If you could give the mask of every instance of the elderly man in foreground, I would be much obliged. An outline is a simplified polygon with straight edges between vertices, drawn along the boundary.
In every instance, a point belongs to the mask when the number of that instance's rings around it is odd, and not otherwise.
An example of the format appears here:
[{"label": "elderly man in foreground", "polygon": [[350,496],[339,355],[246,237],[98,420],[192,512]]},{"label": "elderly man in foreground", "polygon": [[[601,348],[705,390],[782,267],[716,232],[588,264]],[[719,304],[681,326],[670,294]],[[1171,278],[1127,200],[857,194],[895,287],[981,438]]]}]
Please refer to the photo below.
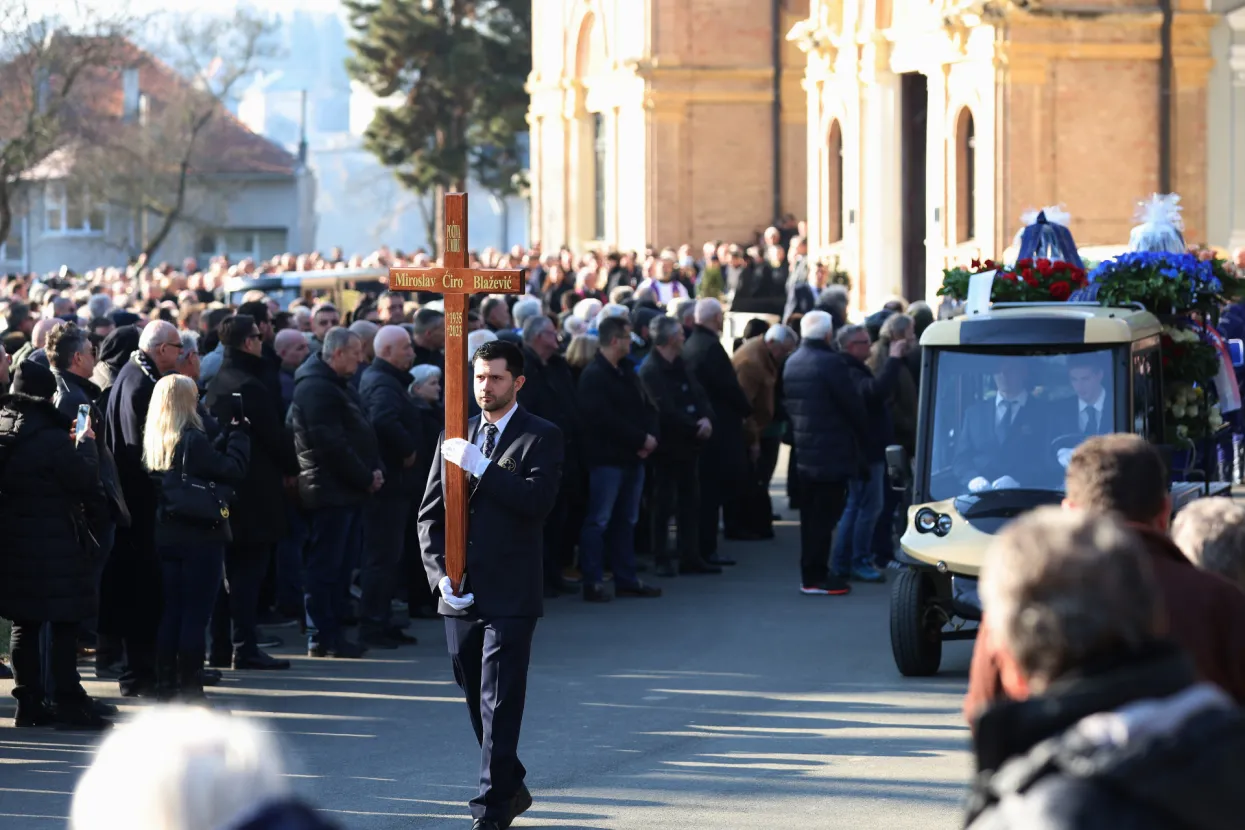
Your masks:
[{"label": "elderly man in foreground", "polygon": [[979,719],[975,747],[978,769],[965,823],[970,830],[1127,828],[1141,830],[1177,827],[1204,830],[1238,826],[1245,802],[1239,782],[1245,774],[1245,717],[1222,689],[1198,679],[1194,663],[1183,649],[1165,638],[1163,600],[1144,543],[1132,529],[1112,517],[1044,508],[1014,522],[994,542],[982,572],[981,592],[1004,687],[1011,700],[991,707]]}]

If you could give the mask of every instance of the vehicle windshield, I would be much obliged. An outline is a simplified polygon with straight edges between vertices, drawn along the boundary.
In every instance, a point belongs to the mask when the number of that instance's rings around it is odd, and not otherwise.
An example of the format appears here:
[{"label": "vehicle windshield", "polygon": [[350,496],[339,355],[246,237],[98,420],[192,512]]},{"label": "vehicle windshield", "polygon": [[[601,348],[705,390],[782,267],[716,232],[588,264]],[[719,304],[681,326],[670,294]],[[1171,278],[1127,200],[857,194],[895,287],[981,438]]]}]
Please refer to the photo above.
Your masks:
[{"label": "vehicle windshield", "polygon": [[1074,353],[1012,354],[943,350],[936,354],[929,472],[930,500],[943,500],[965,494],[1011,489],[1063,491],[1064,470],[1073,449],[1089,436],[1116,431],[1111,350]]}]

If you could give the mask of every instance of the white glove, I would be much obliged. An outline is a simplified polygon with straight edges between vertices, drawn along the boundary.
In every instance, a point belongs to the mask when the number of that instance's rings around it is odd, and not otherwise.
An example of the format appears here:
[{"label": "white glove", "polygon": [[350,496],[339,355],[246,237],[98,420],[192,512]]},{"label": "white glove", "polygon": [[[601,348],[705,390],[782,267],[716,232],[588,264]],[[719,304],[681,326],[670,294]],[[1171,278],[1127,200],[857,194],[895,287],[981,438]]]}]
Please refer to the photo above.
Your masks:
[{"label": "white glove", "polygon": [[986,491],[990,489],[990,482],[982,476],[977,476],[968,483],[969,492],[974,494]]},{"label": "white glove", "polygon": [[442,600],[453,609],[459,611],[465,610],[474,603],[474,593],[469,593],[462,596],[455,596],[452,583],[449,576],[443,576],[439,582],[438,585]]},{"label": "white glove", "polygon": [[458,438],[444,440],[442,447],[442,455],[445,460],[458,466],[478,478],[483,476],[490,462],[483,455],[479,448],[464,439]]},{"label": "white glove", "polygon": [[1016,480],[1010,476],[1005,475],[994,481],[991,486],[993,490],[1014,489],[1018,489],[1020,486]]},{"label": "white glove", "polygon": [[1064,448],[1057,451],[1057,460],[1060,465],[1065,468],[1067,467],[1074,451],[1074,448]]}]

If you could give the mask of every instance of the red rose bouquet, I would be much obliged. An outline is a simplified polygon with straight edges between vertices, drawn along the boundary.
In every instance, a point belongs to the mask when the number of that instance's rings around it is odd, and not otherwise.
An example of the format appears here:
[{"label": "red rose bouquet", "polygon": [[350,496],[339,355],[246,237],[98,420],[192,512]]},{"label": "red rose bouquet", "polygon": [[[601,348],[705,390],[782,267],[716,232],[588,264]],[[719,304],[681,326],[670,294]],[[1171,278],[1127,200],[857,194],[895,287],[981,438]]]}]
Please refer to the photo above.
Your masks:
[{"label": "red rose bouquet", "polygon": [[994,270],[995,276],[990,298],[994,302],[1065,302],[1073,292],[1087,285],[1087,272],[1079,266],[1059,260],[1025,258],[1018,260],[1013,266],[1001,266],[989,260],[982,262],[975,259],[969,267],[944,270],[944,284],[937,294],[963,302],[967,297],[969,279],[975,274]]}]

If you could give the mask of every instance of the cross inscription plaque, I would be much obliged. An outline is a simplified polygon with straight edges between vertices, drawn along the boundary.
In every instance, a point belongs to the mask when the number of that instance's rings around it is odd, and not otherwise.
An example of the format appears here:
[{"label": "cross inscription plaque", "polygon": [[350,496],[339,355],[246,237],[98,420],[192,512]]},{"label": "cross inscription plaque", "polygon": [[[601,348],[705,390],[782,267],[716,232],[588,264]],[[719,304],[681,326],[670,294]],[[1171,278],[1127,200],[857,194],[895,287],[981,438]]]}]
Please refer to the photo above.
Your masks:
[{"label": "cross inscription plaque", "polygon": [[[522,271],[477,269],[468,268],[467,194],[463,193],[447,193],[445,197],[445,220],[443,254],[444,267],[421,268],[390,268],[387,285],[391,291],[415,291],[438,292],[444,294],[445,352],[445,438],[467,438],[467,410],[469,365],[466,350],[468,294],[520,294],[524,289]],[[445,551],[446,571],[458,594],[461,590],[466,563],[468,498],[466,473],[455,465],[446,463],[445,468],[446,514]]]}]

